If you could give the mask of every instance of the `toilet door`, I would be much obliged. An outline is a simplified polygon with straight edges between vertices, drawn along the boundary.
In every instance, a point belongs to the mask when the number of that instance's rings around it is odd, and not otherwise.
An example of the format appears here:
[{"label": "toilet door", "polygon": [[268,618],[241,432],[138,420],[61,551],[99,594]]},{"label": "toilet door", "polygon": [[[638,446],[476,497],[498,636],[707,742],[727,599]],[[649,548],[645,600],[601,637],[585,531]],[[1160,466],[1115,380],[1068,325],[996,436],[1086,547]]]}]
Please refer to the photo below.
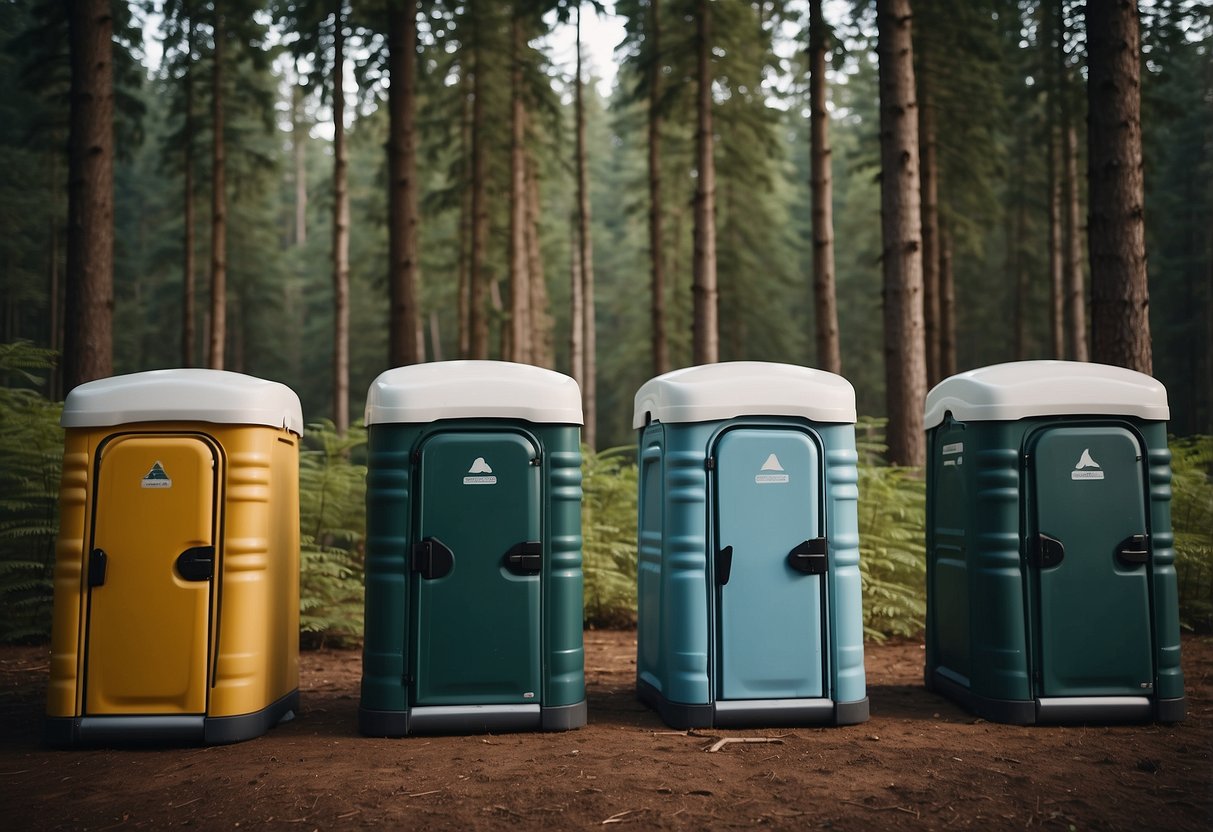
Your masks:
[{"label": "toilet door", "polygon": [[716,697],[726,700],[817,698],[823,696],[825,626],[823,596],[827,559],[821,510],[821,466],[818,446],[809,434],[792,429],[746,428],[727,431],[714,446],[714,507],[717,545],[713,565],[717,604]]},{"label": "toilet door", "polygon": [[1136,436],[1126,428],[1103,426],[1069,426],[1044,429],[1030,438],[1028,463],[1031,495],[1027,553],[1036,611],[1038,653],[1035,664],[1040,697],[1131,695],[1153,694],[1153,661],[1149,582],[1151,548],[1148,534],[1144,452]]},{"label": "toilet door", "polygon": [[131,434],[111,438],[101,447],[95,480],[91,538],[86,556],[84,583],[87,591],[84,708],[85,715],[203,714],[207,706],[207,662],[216,557],[215,544],[219,454],[214,442],[203,436]]},{"label": "toilet door", "polygon": [[417,534],[410,553],[413,599],[413,658],[415,705],[541,704],[541,588],[545,554],[542,549],[542,483],[539,451],[525,434],[509,432],[451,432],[436,433],[425,441],[420,451]]}]

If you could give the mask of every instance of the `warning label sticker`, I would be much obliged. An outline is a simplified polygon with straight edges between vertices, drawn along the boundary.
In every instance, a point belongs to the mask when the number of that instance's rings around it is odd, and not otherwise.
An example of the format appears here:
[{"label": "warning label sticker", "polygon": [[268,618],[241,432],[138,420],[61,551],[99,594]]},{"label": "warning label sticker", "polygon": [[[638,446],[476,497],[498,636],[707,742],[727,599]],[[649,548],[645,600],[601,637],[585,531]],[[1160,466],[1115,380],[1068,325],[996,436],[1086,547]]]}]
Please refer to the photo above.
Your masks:
[{"label": "warning label sticker", "polygon": [[172,480],[168,475],[160,461],[156,461],[152,467],[148,472],[141,480],[141,487],[147,489],[166,489],[172,487]]}]

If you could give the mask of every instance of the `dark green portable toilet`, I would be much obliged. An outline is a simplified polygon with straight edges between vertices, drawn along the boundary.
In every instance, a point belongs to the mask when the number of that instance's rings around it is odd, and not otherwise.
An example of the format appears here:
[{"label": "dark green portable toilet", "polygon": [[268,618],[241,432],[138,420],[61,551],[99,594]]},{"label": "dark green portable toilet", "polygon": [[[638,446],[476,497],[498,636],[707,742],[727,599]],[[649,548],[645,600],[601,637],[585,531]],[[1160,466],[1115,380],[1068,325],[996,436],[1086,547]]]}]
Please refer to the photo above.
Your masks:
[{"label": "dark green portable toilet", "polygon": [[1166,430],[1169,413],[1165,387],[1150,376],[1117,367],[1065,361],[1025,361],[985,367],[947,378],[927,394],[925,412],[927,439],[927,566],[926,685],[987,719],[1018,724],[1073,722],[1180,721],[1186,712],[1181,666],[1177,590],[1170,511],[1171,469]]},{"label": "dark green portable toilet", "polygon": [[449,361],[409,366],[383,372],[370,386],[366,408],[368,442],[365,632],[359,728],[370,736],[524,730],[563,730],[584,726],[586,718],[582,624],[580,392],[574,379],[538,367],[494,361]]}]

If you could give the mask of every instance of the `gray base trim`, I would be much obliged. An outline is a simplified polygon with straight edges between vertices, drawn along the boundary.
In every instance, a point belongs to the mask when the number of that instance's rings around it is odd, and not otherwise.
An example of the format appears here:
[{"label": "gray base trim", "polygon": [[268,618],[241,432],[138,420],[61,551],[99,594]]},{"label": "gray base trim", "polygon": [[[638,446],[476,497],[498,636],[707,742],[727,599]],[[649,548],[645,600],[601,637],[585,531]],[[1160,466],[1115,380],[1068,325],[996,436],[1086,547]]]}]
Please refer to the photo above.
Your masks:
[{"label": "gray base trim", "polygon": [[1036,720],[1038,724],[1059,724],[1089,722],[1107,723],[1112,722],[1149,722],[1153,717],[1153,706],[1149,697],[1113,696],[1101,697],[1078,697],[1041,698],[1036,700]]},{"label": "gray base trim", "polygon": [[929,672],[934,684],[928,686],[937,693],[954,701],[967,710],[985,719],[996,722],[1020,725],[1034,724],[1037,719],[1035,702],[1031,700],[1000,700],[974,694],[969,687],[960,685],[949,676],[944,668],[937,668]]},{"label": "gray base trim", "polygon": [[541,729],[545,731],[564,731],[583,727],[587,722],[587,704],[586,699],[572,705],[544,707],[541,708]]},{"label": "gray base trim", "polygon": [[1156,702],[1156,718],[1159,722],[1168,723],[1176,723],[1185,720],[1187,714],[1186,699],[1184,696],[1176,699],[1161,699]]},{"label": "gray base trim", "polygon": [[537,705],[461,705],[457,706],[426,706],[410,708],[409,733],[469,733],[537,730],[541,727],[541,707]]},{"label": "gray base trim", "polygon": [[206,718],[203,741],[207,744],[222,744],[236,742],[254,738],[262,735],[278,724],[292,720],[299,708],[299,692],[297,688],[263,709],[253,713],[235,716]]},{"label": "gray base trim", "polygon": [[785,726],[804,724],[816,724],[832,722],[834,717],[834,704],[832,700],[821,698],[807,699],[731,700],[719,700],[715,702],[714,720],[717,727]]},{"label": "gray base trim", "polygon": [[366,709],[360,706],[358,713],[358,724],[359,732],[365,736],[398,738],[409,735],[409,714],[407,710],[393,711],[386,711]]},{"label": "gray base trim", "polygon": [[650,684],[637,678],[637,694],[640,701],[657,712],[663,721],[672,728],[681,729],[704,728],[713,726],[713,707],[710,703],[698,704],[687,704],[673,702],[667,699]]},{"label": "gray base trim", "polygon": [[69,718],[57,717],[47,718],[45,726],[45,738],[48,744],[59,746],[86,745],[127,745],[142,744],[169,745],[230,743],[260,736],[278,723],[292,719],[298,707],[299,693],[295,690],[260,711],[237,716],[208,718],[203,715],[104,715]]},{"label": "gray base trim", "polygon": [[863,700],[836,703],[834,718],[834,724],[839,726],[859,724],[869,721],[870,714],[869,698],[865,696]]}]

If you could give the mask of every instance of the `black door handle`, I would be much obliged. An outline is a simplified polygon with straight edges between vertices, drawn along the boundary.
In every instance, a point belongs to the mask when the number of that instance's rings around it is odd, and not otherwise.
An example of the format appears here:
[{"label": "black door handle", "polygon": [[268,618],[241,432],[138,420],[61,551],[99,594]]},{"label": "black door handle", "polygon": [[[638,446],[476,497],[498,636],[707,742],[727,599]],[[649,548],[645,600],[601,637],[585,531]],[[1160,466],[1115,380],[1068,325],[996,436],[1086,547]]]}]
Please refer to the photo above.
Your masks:
[{"label": "black door handle", "polygon": [[108,556],[102,549],[96,548],[90,552],[88,567],[88,585],[90,588],[102,586],[105,582]]},{"label": "black door handle", "polygon": [[1123,565],[1131,568],[1149,562],[1151,554],[1147,536],[1140,534],[1136,534],[1128,537],[1118,545],[1115,553],[1117,560]]},{"label": "black door handle", "polygon": [[176,569],[179,575],[186,581],[197,582],[210,580],[214,573],[214,546],[202,546],[200,547],[193,547],[182,552],[176,560]]},{"label": "black door handle", "polygon": [[453,568],[453,553],[448,547],[435,537],[427,537],[412,547],[411,569],[419,573],[422,578],[427,580],[441,578],[450,573]]},{"label": "black door handle", "polygon": [[792,549],[788,556],[788,563],[794,569],[805,574],[825,574],[828,570],[828,546],[825,536],[804,541]]},{"label": "black door handle", "polygon": [[1061,541],[1044,534],[1038,534],[1034,544],[1034,549],[1033,553],[1036,564],[1039,568],[1051,568],[1060,564],[1064,558],[1064,547]]},{"label": "black door handle", "polygon": [[730,578],[733,555],[733,546],[726,546],[717,552],[715,558],[715,571],[716,581],[718,585],[723,586],[727,584]]},{"label": "black door handle", "polygon": [[542,543],[538,541],[523,541],[512,546],[505,554],[503,560],[504,567],[513,574],[522,575],[531,575],[538,574],[542,569]]}]

